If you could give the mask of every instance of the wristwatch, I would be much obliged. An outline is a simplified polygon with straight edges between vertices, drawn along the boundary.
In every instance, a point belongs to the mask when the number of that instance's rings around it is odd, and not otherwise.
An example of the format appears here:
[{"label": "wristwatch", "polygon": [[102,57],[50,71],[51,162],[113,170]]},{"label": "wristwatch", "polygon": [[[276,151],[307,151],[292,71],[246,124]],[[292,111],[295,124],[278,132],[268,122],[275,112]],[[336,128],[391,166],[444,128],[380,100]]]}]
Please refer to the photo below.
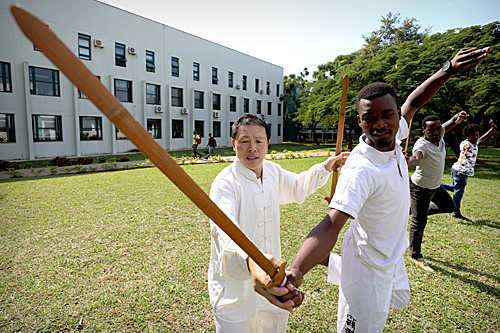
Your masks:
[{"label": "wristwatch", "polygon": [[443,64],[442,69],[443,71],[449,74],[453,74],[457,73],[455,69],[453,68],[451,62],[449,61],[447,61]]}]

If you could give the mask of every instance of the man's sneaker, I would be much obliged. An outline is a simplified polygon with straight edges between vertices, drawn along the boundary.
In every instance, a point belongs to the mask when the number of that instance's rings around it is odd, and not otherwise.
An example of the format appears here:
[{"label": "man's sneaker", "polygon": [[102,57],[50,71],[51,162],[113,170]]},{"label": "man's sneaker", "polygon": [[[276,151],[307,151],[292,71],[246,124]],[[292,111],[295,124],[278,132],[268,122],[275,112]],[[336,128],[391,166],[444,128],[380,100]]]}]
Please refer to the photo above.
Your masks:
[{"label": "man's sneaker", "polygon": [[427,263],[424,258],[420,257],[422,258],[412,258],[412,260],[416,265],[420,267],[426,271],[430,272],[434,272],[434,271]]},{"label": "man's sneaker", "polygon": [[460,214],[458,215],[453,215],[454,218],[456,218],[464,220],[469,222],[473,222],[473,221],[467,218]]}]

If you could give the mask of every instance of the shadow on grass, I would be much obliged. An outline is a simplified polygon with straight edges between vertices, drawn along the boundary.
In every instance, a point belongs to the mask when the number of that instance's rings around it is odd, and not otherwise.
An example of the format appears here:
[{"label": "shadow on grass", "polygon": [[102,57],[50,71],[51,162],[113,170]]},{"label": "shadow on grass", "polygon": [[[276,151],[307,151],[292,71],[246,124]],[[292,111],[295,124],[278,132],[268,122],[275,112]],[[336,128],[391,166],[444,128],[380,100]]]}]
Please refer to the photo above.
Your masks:
[{"label": "shadow on grass", "polygon": [[500,222],[486,219],[479,219],[481,220],[473,221],[469,222],[469,221],[460,220],[458,223],[460,224],[478,227],[481,226],[486,226],[497,229],[500,229]]},{"label": "shadow on grass", "polygon": [[[456,265],[449,262],[437,259],[428,256],[429,261],[436,263],[432,267],[435,271],[440,272],[444,275],[449,276],[453,278],[458,279],[465,283],[467,283],[478,288],[482,291],[487,293],[499,299],[500,299],[500,288],[495,287],[469,278],[459,274],[453,272],[452,270],[459,272],[469,273],[471,274],[483,276],[494,280],[500,283],[500,276],[498,276],[487,273],[482,272],[475,269],[468,268],[461,266]],[[445,266],[451,269],[449,270],[442,268]],[[440,263],[441,267],[436,265]]]}]

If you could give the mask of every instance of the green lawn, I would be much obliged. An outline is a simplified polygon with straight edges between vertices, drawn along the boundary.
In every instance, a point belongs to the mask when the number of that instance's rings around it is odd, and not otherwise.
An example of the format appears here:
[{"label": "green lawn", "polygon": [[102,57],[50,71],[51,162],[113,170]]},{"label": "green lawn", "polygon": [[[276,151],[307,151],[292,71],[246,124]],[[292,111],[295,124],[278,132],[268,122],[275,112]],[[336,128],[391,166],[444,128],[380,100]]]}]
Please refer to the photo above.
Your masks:
[{"label": "green lawn", "polygon": [[[0,180],[0,332],[215,332],[207,288],[207,275],[210,244],[208,219],[156,168],[103,172],[77,175]],[[472,223],[458,221],[448,214],[429,217],[422,251],[435,271],[433,275],[418,269],[405,256],[412,292],[410,304],[404,310],[391,310],[385,332],[500,332],[500,190],[500,149],[481,148],[479,158],[490,162],[477,164],[475,177],[469,178],[463,203],[463,214],[473,219]],[[306,277],[301,289],[307,294],[303,305],[290,316],[289,332],[335,332],[338,287],[326,283],[325,267],[316,267]],[[291,261],[307,233],[323,218],[327,210],[323,197],[329,195],[330,189],[328,184],[300,205],[282,206],[282,245],[284,258]],[[213,179],[227,164],[182,166],[207,193]],[[324,159],[308,158],[297,160],[276,160],[287,169],[299,172]],[[451,184],[448,161],[443,181]],[[334,250],[339,253],[342,236]]]}]

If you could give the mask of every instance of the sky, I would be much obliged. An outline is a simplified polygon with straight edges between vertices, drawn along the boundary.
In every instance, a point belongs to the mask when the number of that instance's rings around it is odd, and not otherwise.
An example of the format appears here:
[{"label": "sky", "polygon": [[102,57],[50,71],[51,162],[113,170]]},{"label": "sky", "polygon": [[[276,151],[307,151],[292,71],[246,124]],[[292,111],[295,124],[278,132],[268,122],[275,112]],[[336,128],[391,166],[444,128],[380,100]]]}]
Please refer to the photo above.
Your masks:
[{"label": "sky", "polygon": [[348,54],[359,50],[364,44],[363,35],[381,27],[381,17],[390,13],[400,13],[401,19],[416,18],[422,29],[431,27],[431,34],[444,32],[450,29],[486,24],[500,20],[500,0],[438,0],[385,0],[381,1],[363,0],[186,0],[175,1],[155,0],[98,0],[100,1],[216,43],[283,67],[284,75],[299,74],[306,66],[311,74],[319,65],[333,60],[339,55]]}]

